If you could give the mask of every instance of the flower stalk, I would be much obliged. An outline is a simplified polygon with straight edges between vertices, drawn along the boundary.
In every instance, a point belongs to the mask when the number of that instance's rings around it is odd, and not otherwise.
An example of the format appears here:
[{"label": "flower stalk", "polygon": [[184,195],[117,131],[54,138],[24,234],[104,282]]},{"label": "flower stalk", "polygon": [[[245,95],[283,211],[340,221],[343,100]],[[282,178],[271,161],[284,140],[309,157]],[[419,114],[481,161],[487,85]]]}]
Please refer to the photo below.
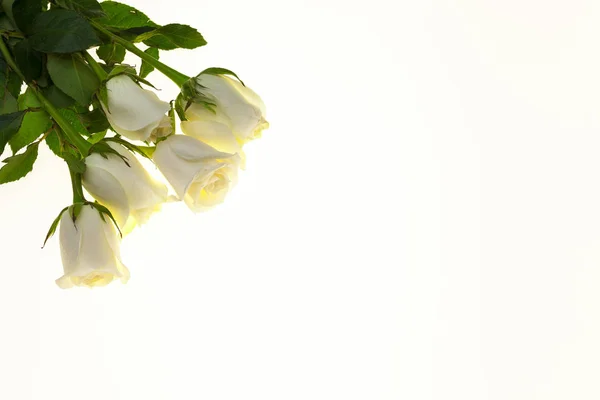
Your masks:
[{"label": "flower stalk", "polygon": [[83,203],[87,201],[86,200],[83,191],[81,174],[75,171],[71,164],[67,164],[69,165],[69,169],[71,180],[73,192],[73,204],[79,203]]},{"label": "flower stalk", "polygon": [[94,58],[90,55],[88,51],[83,51],[83,55],[85,59],[99,79],[102,81],[106,80],[106,79],[108,75],[106,72]]},{"label": "flower stalk", "polygon": [[115,42],[119,44],[132,53],[136,55],[162,73],[170,79],[177,85],[180,87],[191,78],[170,67],[141,50],[132,43],[124,39],[110,31],[94,20],[89,20],[90,24],[99,32],[111,38]]}]

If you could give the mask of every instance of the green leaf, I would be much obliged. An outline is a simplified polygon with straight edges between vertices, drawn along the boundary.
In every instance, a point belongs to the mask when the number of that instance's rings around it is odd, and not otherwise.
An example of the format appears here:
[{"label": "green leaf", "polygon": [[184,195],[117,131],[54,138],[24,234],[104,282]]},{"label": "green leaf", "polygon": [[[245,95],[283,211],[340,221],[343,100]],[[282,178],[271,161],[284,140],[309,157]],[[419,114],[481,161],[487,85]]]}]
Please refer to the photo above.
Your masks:
[{"label": "green leaf", "polygon": [[19,110],[26,110],[30,108],[40,108],[41,104],[39,100],[34,92],[30,87],[24,93],[19,96],[18,100],[18,104]]},{"label": "green leaf", "polygon": [[8,114],[0,115],[0,156],[3,152],[5,147],[8,142],[18,131],[21,125],[25,112],[21,111],[16,111],[18,112]]},{"label": "green leaf", "polygon": [[[140,69],[140,77],[145,78],[154,70],[154,67],[147,63],[146,61],[142,60],[142,63]],[[159,58],[159,48],[150,47],[144,51],[147,54],[158,60]]]},{"label": "green leaf", "polygon": [[14,154],[24,147],[30,144],[51,128],[52,123],[48,114],[44,111],[36,111],[34,112],[27,112],[23,118],[21,125],[18,131],[9,142],[12,150]]},{"label": "green leaf", "polygon": [[4,11],[11,22],[14,23],[13,13],[12,10],[12,6],[15,1],[16,0],[1,0],[1,6]]},{"label": "green leaf", "polygon": [[109,209],[97,202],[89,204],[96,208],[100,215],[103,221],[105,221],[104,216],[104,214],[108,216],[114,224],[117,229],[119,233],[120,237],[122,237],[122,233],[113,215],[110,211]]},{"label": "green leaf", "polygon": [[99,79],[89,66],[77,55],[60,55],[50,54],[48,57],[47,68],[51,78],[54,83],[60,90],[74,99],[82,106],[87,106],[91,103],[93,95],[98,89],[100,85]]},{"label": "green leaf", "polygon": [[153,155],[154,149],[153,147],[139,146],[133,144],[123,139],[119,136],[115,137],[112,137],[104,139],[104,142],[112,142],[117,143],[123,146],[133,153],[137,153],[146,158],[150,158],[152,157],[147,155],[150,151]]},{"label": "green leaf", "polygon": [[125,29],[145,27],[151,27],[156,28],[160,26],[153,22],[142,12],[128,5],[114,1],[105,1],[101,3],[101,5],[106,17],[95,20],[105,26],[121,29]]},{"label": "green leaf", "polygon": [[0,170],[0,184],[16,181],[22,178],[32,171],[33,167],[38,155],[38,143],[35,143],[27,148],[27,149],[24,153],[4,159],[5,165]]},{"label": "green leaf", "polygon": [[66,208],[62,209],[51,225],[44,241],[42,248],[46,245],[47,241],[53,236],[57,229],[61,219],[62,215],[69,207],[64,207]]},{"label": "green leaf", "polygon": [[57,132],[55,128],[46,138],[45,141],[50,150],[56,155],[60,157],[62,157],[61,143]]},{"label": "green leaf", "polygon": [[100,44],[100,41],[92,27],[85,18],[75,11],[71,10],[55,9],[40,14],[35,18],[32,24],[32,34],[29,39],[33,48],[41,52],[48,53],[70,53],[84,50],[90,47]]},{"label": "green leaf", "polygon": [[18,97],[21,89],[22,81],[15,72],[10,68],[0,53],[0,114],[12,113],[18,111],[17,102],[16,98]]},{"label": "green leaf", "polygon": [[63,152],[62,157],[67,163],[71,171],[79,174],[83,174],[86,170],[86,166],[85,162],[77,157],[77,156],[70,153],[64,153]]},{"label": "green leaf", "polygon": [[96,133],[105,131],[111,127],[104,112],[100,109],[96,109],[92,111],[81,115],[80,115],[83,123],[86,127],[89,133]]},{"label": "green leaf", "polygon": [[244,86],[245,86],[244,82],[232,71],[224,68],[216,67],[212,67],[206,69],[199,74],[200,75],[204,74],[215,75],[230,75],[234,77]]},{"label": "green leaf", "polygon": [[43,93],[48,100],[57,108],[67,108],[72,106],[76,101],[63,92],[54,85],[52,85],[44,89]]},{"label": "green leaf", "polygon": [[106,62],[106,64],[111,65],[123,62],[126,52],[125,48],[119,44],[115,43],[100,45],[96,51],[99,58]]},{"label": "green leaf", "polygon": [[142,41],[149,46],[165,50],[170,50],[178,48],[192,49],[206,45],[207,43],[200,33],[195,29],[187,25],[177,24],[169,24],[142,35],[136,40]]},{"label": "green leaf", "polygon": [[97,132],[91,135],[90,136],[88,139],[89,142],[93,144],[95,144],[99,142],[104,138],[107,133],[107,129],[103,131]]},{"label": "green leaf", "polygon": [[56,3],[63,8],[71,9],[79,12],[86,16],[94,18],[97,17],[101,17],[105,15],[101,6],[96,0],[55,0]]},{"label": "green leaf", "polygon": [[12,95],[8,90],[4,90],[3,95],[0,99],[0,115],[3,114],[12,113],[18,111],[18,107],[16,98],[12,96]]},{"label": "green leaf", "polygon": [[14,46],[14,55],[16,63],[23,73],[28,82],[37,79],[42,74],[42,54],[31,47],[29,40],[22,40]]},{"label": "green leaf", "polygon": [[[43,11],[42,6],[42,0],[15,0],[12,6],[12,13],[14,17],[15,21],[17,25],[20,30],[27,34],[31,33],[33,21],[35,17]],[[43,3],[47,4],[47,0]]]},{"label": "green leaf", "polygon": [[69,124],[80,134],[84,136],[89,136],[89,133],[84,125],[80,119],[78,114],[71,110],[67,109],[60,109],[58,111]]},{"label": "green leaf", "polygon": [[136,72],[134,68],[129,65],[125,64],[121,64],[114,66],[107,76],[107,80],[118,75],[124,74],[131,75],[136,75]]},{"label": "green leaf", "polygon": [[7,14],[3,14],[1,15],[0,16],[0,29],[2,29],[8,31],[15,31],[16,29],[12,21]]}]

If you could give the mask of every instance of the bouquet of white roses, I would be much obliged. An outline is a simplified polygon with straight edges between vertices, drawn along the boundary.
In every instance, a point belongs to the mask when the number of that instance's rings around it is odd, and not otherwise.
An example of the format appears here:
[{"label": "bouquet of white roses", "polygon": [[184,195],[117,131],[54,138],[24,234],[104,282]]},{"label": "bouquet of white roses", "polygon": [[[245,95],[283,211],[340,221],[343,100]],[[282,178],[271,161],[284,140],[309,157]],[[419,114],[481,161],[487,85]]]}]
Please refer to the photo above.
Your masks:
[{"label": "bouquet of white roses", "polygon": [[[194,49],[207,44],[201,34],[190,26],[179,24],[158,25],[137,9],[115,1],[77,0],[1,0],[0,29],[0,155],[9,146],[13,156],[4,159],[0,174],[0,184],[19,180],[32,171],[42,142],[68,165],[73,189],[73,203],[63,209],[50,227],[46,241],[58,230],[64,274],[56,283],[61,287],[106,285],[117,278],[127,282],[130,273],[120,258],[120,238],[149,219],[169,197],[167,185],[151,177],[136,156],[151,159],[175,191],[176,197],[197,213],[221,203],[237,179],[239,169],[245,162],[243,147],[247,142],[260,136],[262,130],[268,127],[264,105],[259,96],[245,85],[232,71],[224,68],[208,68],[191,78],[159,61],[160,52],[176,49]],[[176,99],[162,100],[150,88],[154,88],[146,77],[154,70],[160,71],[181,89]],[[124,63],[127,51],[142,59],[139,69]],[[94,48],[97,58],[88,52]],[[177,118],[181,134],[177,133]]]}]

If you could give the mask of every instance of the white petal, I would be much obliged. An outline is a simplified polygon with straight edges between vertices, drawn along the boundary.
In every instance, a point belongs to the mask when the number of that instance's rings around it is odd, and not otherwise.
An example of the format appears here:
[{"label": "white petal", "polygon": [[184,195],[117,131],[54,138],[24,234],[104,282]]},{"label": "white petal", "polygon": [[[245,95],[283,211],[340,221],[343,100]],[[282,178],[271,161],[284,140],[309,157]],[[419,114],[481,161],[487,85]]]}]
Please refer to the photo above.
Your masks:
[{"label": "white petal", "polygon": [[254,136],[257,128],[264,129],[266,121],[264,113],[265,109],[264,104],[258,95],[242,85],[238,81],[223,75],[209,75],[205,74],[197,77],[197,83],[207,89],[200,89],[208,93],[216,102],[218,111],[226,114],[231,122],[231,125],[234,132],[241,140],[245,140]]},{"label": "white petal", "polygon": [[103,107],[109,121],[114,130],[126,137],[138,136],[132,139],[139,139],[139,137],[147,138],[155,127],[156,128],[165,114],[170,108],[169,104],[160,100],[154,92],[142,88],[138,85],[129,77],[125,75],[118,75],[108,81],[106,85],[108,94],[108,107]]},{"label": "white petal", "polygon": [[206,121],[198,120],[196,121],[183,121],[181,124],[181,129],[184,134],[195,138],[222,152],[231,153],[237,153],[241,151],[241,147],[231,129],[225,125],[215,121]]}]

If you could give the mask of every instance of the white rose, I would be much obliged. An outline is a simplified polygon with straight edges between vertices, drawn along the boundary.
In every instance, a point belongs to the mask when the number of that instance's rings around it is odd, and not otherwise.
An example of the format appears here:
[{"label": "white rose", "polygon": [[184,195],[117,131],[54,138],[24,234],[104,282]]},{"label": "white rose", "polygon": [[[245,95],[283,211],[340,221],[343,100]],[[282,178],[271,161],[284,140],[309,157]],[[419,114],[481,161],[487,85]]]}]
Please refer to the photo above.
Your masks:
[{"label": "white rose", "polygon": [[124,75],[117,75],[106,82],[108,105],[102,104],[103,109],[112,128],[117,133],[130,139],[144,141],[148,140],[155,130],[159,127],[170,107],[169,103],[160,100],[154,92],[142,88],[128,76]]},{"label": "white rose", "polygon": [[60,222],[60,248],[64,271],[64,275],[56,281],[57,285],[62,288],[69,288],[75,286],[85,286],[90,287],[107,285],[117,277],[125,284],[129,278],[129,271],[122,262],[120,256],[120,241],[113,223],[107,216],[102,219],[98,210],[89,205],[84,205],[74,223],[70,213],[70,209],[63,213]]},{"label": "white rose", "polygon": [[159,211],[163,203],[167,200],[168,190],[166,186],[152,178],[133,154],[120,145],[108,142],[109,146],[126,158],[129,166],[119,157],[113,154],[107,154],[107,159],[97,153],[93,153],[85,159],[86,169],[82,181],[84,187],[93,197],[110,210],[121,229],[123,234],[129,233],[138,225],[145,223],[153,213]]},{"label": "white rose", "polygon": [[206,144],[194,138],[182,135],[174,135],[158,143],[153,158],[156,165],[172,186],[177,194],[187,205],[192,211],[197,212],[203,211],[223,201],[227,193],[236,182],[241,158],[236,154],[221,152]]},{"label": "white rose", "polygon": [[260,137],[262,130],[268,128],[269,124],[266,120],[266,108],[260,97],[253,91],[236,80],[224,75],[201,74],[196,79],[200,91],[216,103],[215,114],[200,104],[192,104],[186,111],[186,118],[191,121],[207,121],[217,125],[222,125],[230,128],[240,144],[244,144],[253,139]]}]

